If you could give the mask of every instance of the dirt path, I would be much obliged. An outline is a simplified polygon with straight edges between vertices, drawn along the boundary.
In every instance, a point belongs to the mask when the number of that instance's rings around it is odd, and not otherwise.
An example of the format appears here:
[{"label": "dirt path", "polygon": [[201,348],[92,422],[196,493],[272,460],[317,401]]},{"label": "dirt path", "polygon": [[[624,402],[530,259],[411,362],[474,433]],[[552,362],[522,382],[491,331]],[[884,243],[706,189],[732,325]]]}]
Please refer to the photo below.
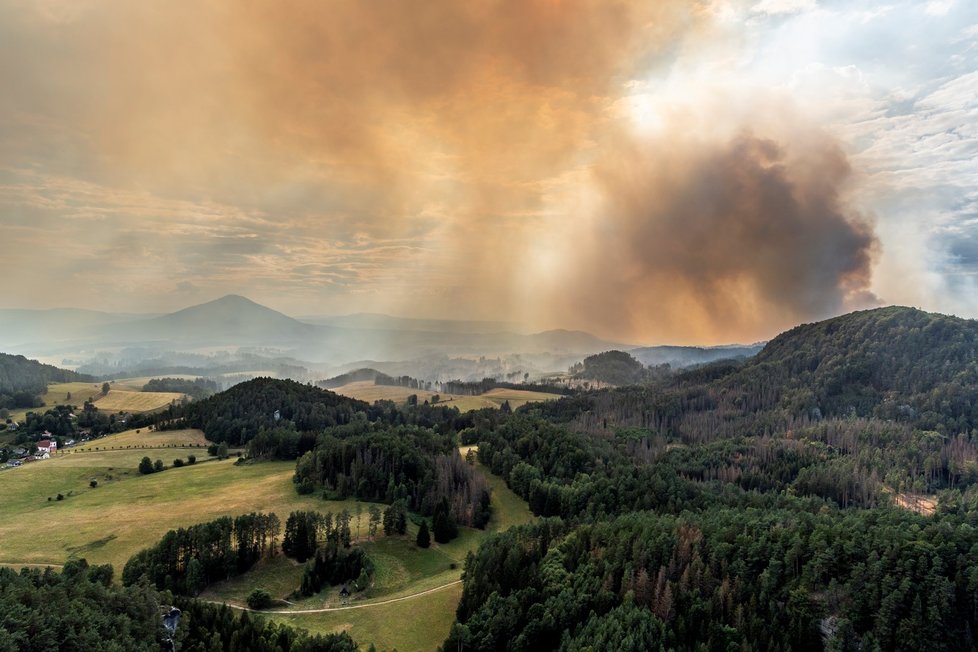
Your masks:
[{"label": "dirt path", "polygon": [[389,604],[419,597],[442,590],[449,587],[462,583],[462,580],[456,580],[446,584],[427,590],[405,596],[374,602],[336,607],[327,607],[315,609],[293,610],[257,610],[227,602],[223,602],[210,600],[205,601],[214,604],[225,604],[229,607],[239,610],[265,614],[276,614],[281,615],[321,613],[373,607]]}]

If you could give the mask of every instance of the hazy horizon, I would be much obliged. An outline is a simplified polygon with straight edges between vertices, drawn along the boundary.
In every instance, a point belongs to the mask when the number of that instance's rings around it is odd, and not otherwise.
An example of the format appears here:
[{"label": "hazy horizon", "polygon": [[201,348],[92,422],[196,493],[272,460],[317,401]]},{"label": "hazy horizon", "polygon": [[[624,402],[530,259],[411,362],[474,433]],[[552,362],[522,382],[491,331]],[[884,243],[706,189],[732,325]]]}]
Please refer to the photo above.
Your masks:
[{"label": "hazy horizon", "polygon": [[500,321],[532,331],[578,329],[617,342],[713,345],[765,341],[787,328],[861,308],[897,304],[978,318],[978,195],[978,5],[956,0],[873,2],[798,0],[629,1],[554,0],[400,3],[327,2],[179,4],[114,0],[0,2],[0,238],[5,263],[16,279],[0,295],[1,308],[82,308],[115,313],[167,313],[235,293],[293,317],[382,313],[406,318]]}]

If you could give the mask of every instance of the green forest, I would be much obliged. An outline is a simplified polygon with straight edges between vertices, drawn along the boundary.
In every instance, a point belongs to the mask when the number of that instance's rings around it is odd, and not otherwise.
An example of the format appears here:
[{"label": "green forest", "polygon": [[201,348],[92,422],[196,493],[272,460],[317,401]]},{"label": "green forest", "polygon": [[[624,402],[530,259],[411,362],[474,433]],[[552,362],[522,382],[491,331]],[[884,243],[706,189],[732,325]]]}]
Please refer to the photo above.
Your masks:
[{"label": "green forest", "polygon": [[[492,493],[481,468],[499,477],[537,516],[533,523],[486,535],[465,562],[461,600],[448,639],[431,641],[445,650],[532,650],[821,651],[974,650],[978,645],[978,323],[904,308],[883,308],[798,327],[775,338],[754,358],[715,362],[679,372],[661,366],[636,373],[634,360],[615,354],[588,360],[584,367],[629,375],[640,382],[584,392],[510,411],[488,409],[463,413],[445,406],[368,404],[300,383],[262,378],[154,415],[156,429],[200,427],[211,440],[244,449],[243,465],[290,459],[295,493],[376,503],[369,512],[369,534],[404,535],[413,520],[419,548],[451,541],[462,527],[486,528],[492,518]],[[160,635],[149,604],[175,604],[188,615],[181,648],[232,649],[355,650],[350,636],[317,637],[192,599],[212,583],[249,572],[257,562],[281,553],[304,565],[299,593],[306,596],[339,584],[359,592],[373,580],[374,563],[362,548],[351,544],[349,512],[294,511],[282,523],[275,514],[246,514],[172,531],[130,559],[114,585],[112,569],[71,563],[62,571],[0,571],[5,609],[15,611],[37,599],[107,602],[90,627],[110,627],[113,619],[133,619],[125,634],[140,642],[124,649],[154,649],[144,641]],[[0,630],[17,650],[30,632],[7,618]],[[460,445],[477,446],[477,467],[459,453]],[[114,612],[120,595],[137,606]]]}]

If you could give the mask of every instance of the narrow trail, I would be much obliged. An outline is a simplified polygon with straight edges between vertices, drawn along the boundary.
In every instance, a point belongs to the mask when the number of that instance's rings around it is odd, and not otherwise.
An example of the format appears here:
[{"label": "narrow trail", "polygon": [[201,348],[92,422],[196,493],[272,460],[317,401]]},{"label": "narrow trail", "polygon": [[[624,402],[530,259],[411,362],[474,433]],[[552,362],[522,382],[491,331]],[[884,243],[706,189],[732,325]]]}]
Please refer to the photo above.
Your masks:
[{"label": "narrow trail", "polygon": [[210,600],[203,600],[213,604],[224,605],[237,610],[266,614],[288,615],[321,613],[374,607],[411,599],[430,594],[461,583],[461,579],[430,589],[408,595],[375,602],[335,607],[327,607],[315,609],[293,610],[273,610],[263,609],[257,610],[227,602]]}]

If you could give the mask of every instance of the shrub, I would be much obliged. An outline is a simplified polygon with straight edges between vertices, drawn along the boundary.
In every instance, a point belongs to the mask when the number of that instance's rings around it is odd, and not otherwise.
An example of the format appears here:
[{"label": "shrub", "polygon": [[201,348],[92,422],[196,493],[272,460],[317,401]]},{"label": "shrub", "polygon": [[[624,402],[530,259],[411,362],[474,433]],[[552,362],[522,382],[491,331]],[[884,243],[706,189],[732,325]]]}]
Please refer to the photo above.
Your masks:
[{"label": "shrub", "polygon": [[96,488],[98,484],[98,481],[94,479],[92,479],[89,484],[90,487],[92,488]]},{"label": "shrub", "polygon": [[247,603],[250,608],[255,609],[264,609],[271,606],[272,599],[270,594],[265,590],[261,588],[255,588],[247,597]]},{"label": "shrub", "polygon": [[56,497],[57,502],[58,501],[62,501],[65,498],[63,494],[59,493],[58,493]]},{"label": "shrub", "polygon": [[164,470],[165,468],[164,464],[163,464],[162,460],[158,459],[154,462],[153,468],[153,472],[160,472]]},{"label": "shrub", "polygon": [[184,466],[184,462],[181,458],[177,458],[173,460],[173,467],[178,468]]},{"label": "shrub", "polygon": [[431,543],[429,529],[426,521],[423,521],[417,534],[416,543],[420,548],[429,548]]},{"label": "shrub", "polygon": [[192,465],[196,463],[196,456],[194,455],[188,455],[187,459],[187,463],[188,465]]}]

